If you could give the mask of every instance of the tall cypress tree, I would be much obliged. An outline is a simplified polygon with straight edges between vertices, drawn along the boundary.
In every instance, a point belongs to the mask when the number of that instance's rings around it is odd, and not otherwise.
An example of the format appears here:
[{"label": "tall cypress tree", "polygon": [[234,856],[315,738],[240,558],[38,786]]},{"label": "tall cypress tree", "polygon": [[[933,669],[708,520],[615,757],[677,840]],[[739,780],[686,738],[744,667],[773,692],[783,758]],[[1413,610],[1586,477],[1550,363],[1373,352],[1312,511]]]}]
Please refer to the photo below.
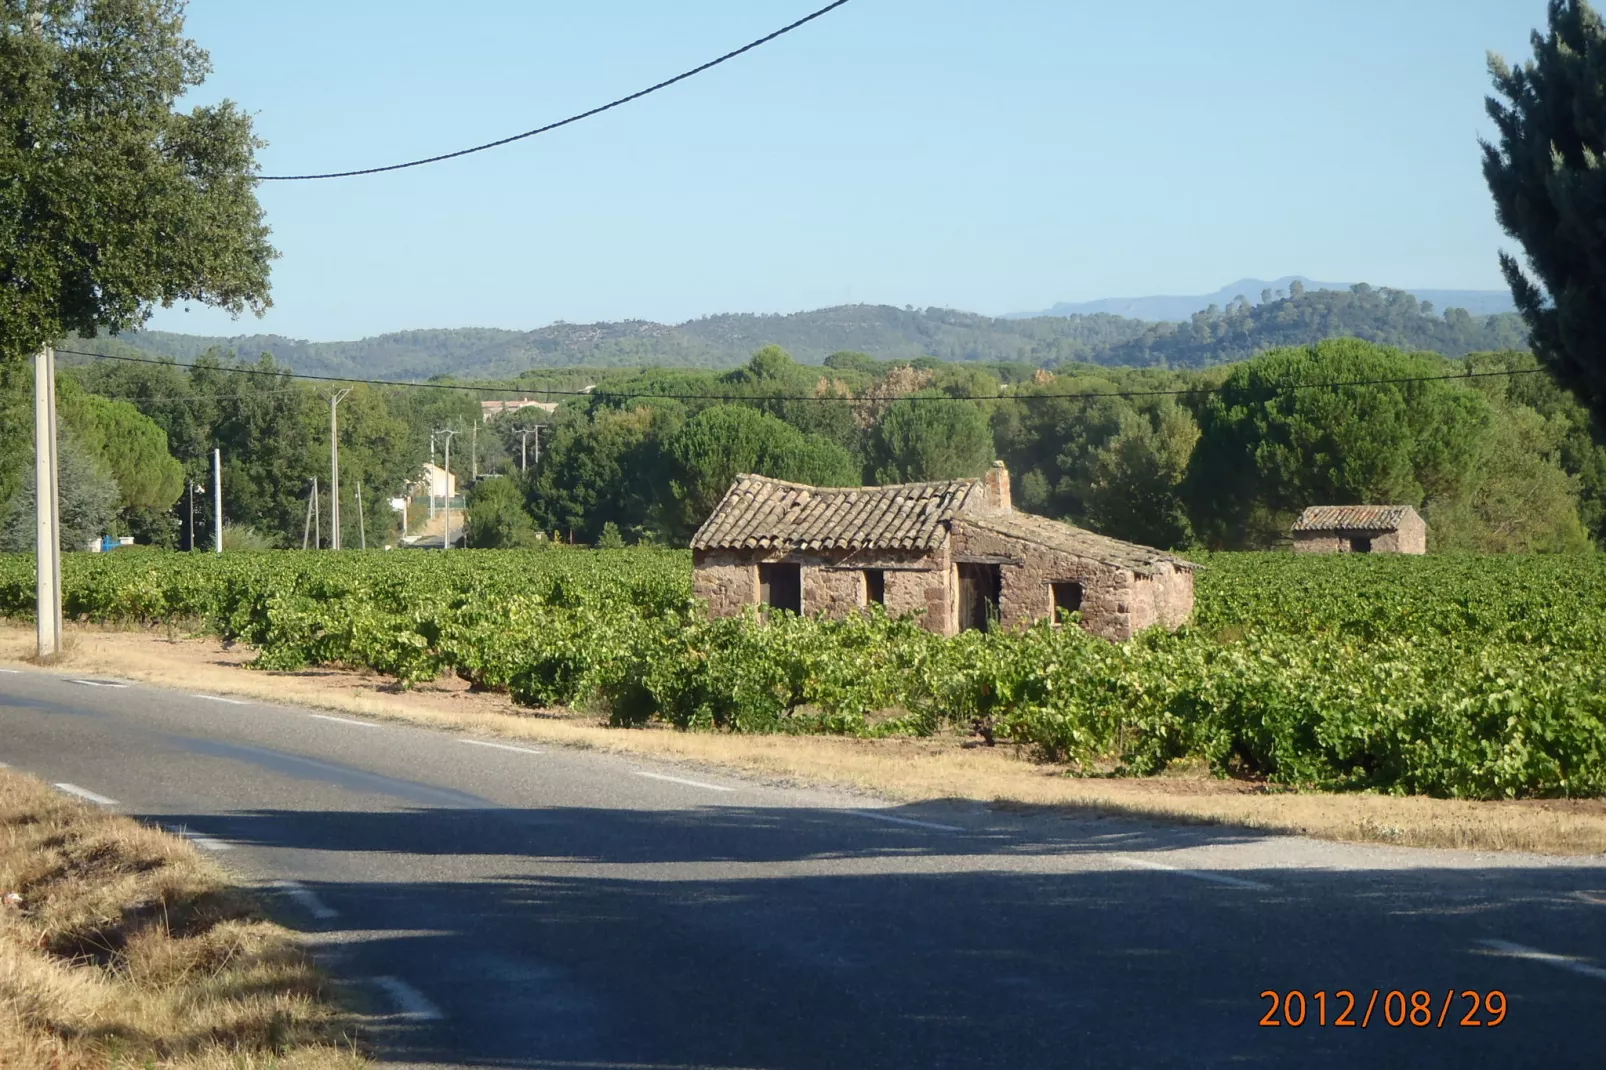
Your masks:
[{"label": "tall cypress tree", "polygon": [[1550,0],[1547,34],[1533,34],[1534,59],[1516,68],[1492,54],[1488,64],[1498,96],[1487,99],[1487,108],[1499,131],[1498,144],[1483,143],[1485,173],[1503,229],[1522,245],[1533,277],[1511,256],[1501,253],[1501,264],[1517,305],[1531,331],[1534,350],[1564,383],[1576,390],[1598,413],[1606,413],[1606,24],[1585,0]]}]

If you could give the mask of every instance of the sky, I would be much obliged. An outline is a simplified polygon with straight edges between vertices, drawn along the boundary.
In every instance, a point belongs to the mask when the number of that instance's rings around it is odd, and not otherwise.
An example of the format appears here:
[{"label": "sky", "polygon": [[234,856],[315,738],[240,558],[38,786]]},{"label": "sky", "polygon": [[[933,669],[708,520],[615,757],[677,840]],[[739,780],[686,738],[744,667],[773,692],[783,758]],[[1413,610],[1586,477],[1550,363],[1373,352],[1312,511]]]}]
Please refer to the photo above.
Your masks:
[{"label": "sky", "polygon": [[[1489,50],[1525,59],[1546,0],[1146,0],[855,0],[819,20],[696,78],[588,121],[486,153],[389,175],[259,187],[274,243],[273,308],[260,321],[196,306],[157,311],[151,329],[337,341],[408,329],[479,326],[529,330],[549,323],[633,319],[675,322],[722,312],[783,313],[860,301],[1002,314],[1103,297],[1205,293],[1243,277],[1311,276],[1402,287],[1498,289],[1501,234],[1480,169]],[[647,86],[770,32],[823,4],[824,0],[591,0],[581,4],[500,0],[453,5],[417,0],[189,0],[188,34],[211,53],[214,72],[192,102],[231,98],[255,116],[263,175],[351,169],[432,155],[529,129]]]}]

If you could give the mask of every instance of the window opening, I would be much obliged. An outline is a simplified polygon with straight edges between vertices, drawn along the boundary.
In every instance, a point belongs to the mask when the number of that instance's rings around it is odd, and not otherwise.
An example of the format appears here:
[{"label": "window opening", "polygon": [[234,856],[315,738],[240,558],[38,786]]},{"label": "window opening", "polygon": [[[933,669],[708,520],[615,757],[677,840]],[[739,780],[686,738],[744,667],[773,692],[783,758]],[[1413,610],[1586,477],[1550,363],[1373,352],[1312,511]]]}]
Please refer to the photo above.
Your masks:
[{"label": "window opening", "polygon": [[800,566],[796,564],[759,564],[759,601],[763,605],[801,615],[802,601]]},{"label": "window opening", "polygon": [[959,593],[959,630],[991,630],[999,621],[999,604],[1001,588],[1001,568],[996,564],[960,563],[958,567]]},{"label": "window opening", "polygon": [[885,571],[880,569],[864,570],[865,594],[865,603],[885,605]]},{"label": "window opening", "polygon": [[1056,624],[1061,623],[1061,612],[1080,612],[1083,600],[1083,588],[1080,582],[1063,581],[1051,583],[1053,606],[1052,620]]}]

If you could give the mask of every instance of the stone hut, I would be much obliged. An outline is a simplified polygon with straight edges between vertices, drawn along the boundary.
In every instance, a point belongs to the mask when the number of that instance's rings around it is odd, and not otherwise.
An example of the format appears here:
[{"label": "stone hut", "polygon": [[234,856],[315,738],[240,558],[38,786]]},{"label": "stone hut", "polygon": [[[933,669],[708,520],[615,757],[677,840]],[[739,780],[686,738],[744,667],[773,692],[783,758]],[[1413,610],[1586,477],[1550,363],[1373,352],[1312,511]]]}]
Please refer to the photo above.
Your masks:
[{"label": "stone hut", "polygon": [[1314,506],[1306,509],[1292,526],[1293,549],[1298,552],[1353,553],[1393,553],[1426,554],[1427,526],[1414,509],[1406,505],[1384,506]]},{"label": "stone hut", "polygon": [[947,636],[969,628],[1022,627],[1044,618],[1057,619],[1057,609],[1080,611],[1085,629],[1112,640],[1124,640],[1152,625],[1179,626],[1190,616],[1194,602],[1193,564],[1170,554],[1013,509],[1008,472],[1000,462],[981,478],[861,488],[819,488],[753,475],[740,475],[692,541],[695,592],[715,616],[733,615],[754,603],[811,615],[843,616],[879,602],[894,616],[918,612],[925,627]]}]

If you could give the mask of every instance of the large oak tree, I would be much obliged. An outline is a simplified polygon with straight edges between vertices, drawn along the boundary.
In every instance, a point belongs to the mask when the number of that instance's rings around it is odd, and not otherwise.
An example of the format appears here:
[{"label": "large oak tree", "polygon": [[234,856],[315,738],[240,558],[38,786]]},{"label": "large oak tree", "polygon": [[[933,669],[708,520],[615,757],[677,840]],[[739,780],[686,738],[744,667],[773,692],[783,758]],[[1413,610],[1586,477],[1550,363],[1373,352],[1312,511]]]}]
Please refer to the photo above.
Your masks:
[{"label": "large oak tree", "polygon": [[209,56],[183,35],[183,0],[0,0],[0,361],[19,361],[71,332],[86,336],[138,327],[156,306],[187,300],[258,314],[268,306],[269,264],[275,256],[256,196],[256,141],[249,117],[229,102],[178,110],[178,100],[209,74]]}]

